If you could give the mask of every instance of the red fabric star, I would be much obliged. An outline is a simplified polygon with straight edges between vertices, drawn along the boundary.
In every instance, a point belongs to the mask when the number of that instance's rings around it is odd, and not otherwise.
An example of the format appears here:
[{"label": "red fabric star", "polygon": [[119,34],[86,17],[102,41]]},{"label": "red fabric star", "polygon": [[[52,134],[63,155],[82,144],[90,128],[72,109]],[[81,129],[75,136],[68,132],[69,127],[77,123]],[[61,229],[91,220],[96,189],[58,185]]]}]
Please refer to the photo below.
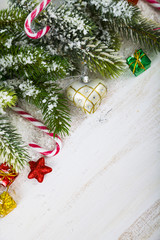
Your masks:
[{"label": "red fabric star", "polygon": [[45,161],[43,157],[41,158],[36,162],[32,161],[29,162],[31,170],[31,171],[28,176],[29,180],[30,179],[34,178],[38,180],[37,181],[41,183],[42,181],[43,183],[44,175],[51,172],[52,170],[53,169],[47,166],[45,166]]}]

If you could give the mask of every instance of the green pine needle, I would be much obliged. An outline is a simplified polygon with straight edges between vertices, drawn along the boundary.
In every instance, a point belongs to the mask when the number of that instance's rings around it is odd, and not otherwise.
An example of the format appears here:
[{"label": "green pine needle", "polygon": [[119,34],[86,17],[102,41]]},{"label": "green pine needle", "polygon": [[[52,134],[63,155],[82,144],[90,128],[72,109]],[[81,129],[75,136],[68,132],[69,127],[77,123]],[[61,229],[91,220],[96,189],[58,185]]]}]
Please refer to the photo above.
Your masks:
[{"label": "green pine needle", "polygon": [[64,77],[71,71],[72,67],[71,65],[66,58],[59,56],[52,56],[51,54],[41,47],[33,47],[25,46],[23,47],[12,45],[8,48],[3,46],[1,50],[0,62],[0,66],[1,70],[0,75],[3,79],[16,78],[22,77],[28,79],[26,78],[31,78],[41,82],[47,81],[48,76],[52,76],[53,81],[54,80]]},{"label": "green pine needle", "polygon": [[39,109],[41,110],[45,124],[49,129],[49,130],[55,134],[59,134],[62,136],[68,135],[69,134],[70,122],[70,117],[68,105],[68,102],[63,93],[61,93],[62,90],[55,84],[43,83],[37,85],[32,81],[27,80],[29,81],[25,82],[24,82],[17,87],[15,89],[19,97],[25,99],[29,102],[33,104]]},{"label": "green pine needle", "polygon": [[15,105],[17,101],[17,97],[15,92],[12,90],[6,87],[0,87],[0,109],[4,110],[7,107],[11,107]]},{"label": "green pine needle", "polygon": [[29,159],[26,149],[23,142],[22,141],[21,137],[17,134],[15,129],[11,124],[7,117],[0,115],[0,162],[6,163],[10,166],[12,165],[13,167],[17,172],[21,170],[25,165]]},{"label": "green pine needle", "polygon": [[90,70],[91,71],[97,72],[98,71],[102,76],[109,77],[113,77],[113,78],[118,76],[123,72],[125,68],[125,64],[124,60],[119,57],[114,50],[115,49],[110,49],[104,44],[100,41],[97,41],[93,39],[91,40],[89,40],[85,47],[84,46],[83,53],[84,59]]},{"label": "green pine needle", "polygon": [[3,28],[12,27],[16,25],[23,24],[25,19],[27,16],[27,14],[21,10],[17,8],[16,9],[10,8],[11,9],[0,10],[0,29]]}]

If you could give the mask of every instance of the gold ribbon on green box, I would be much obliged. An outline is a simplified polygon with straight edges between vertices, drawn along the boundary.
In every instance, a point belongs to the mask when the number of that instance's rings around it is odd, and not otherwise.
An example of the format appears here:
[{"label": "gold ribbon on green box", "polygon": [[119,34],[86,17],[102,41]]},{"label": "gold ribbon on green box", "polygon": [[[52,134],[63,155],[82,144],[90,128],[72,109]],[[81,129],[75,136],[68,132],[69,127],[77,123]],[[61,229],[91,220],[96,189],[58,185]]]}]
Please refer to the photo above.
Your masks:
[{"label": "gold ribbon on green box", "polygon": [[136,50],[133,57],[131,55],[128,59],[127,57],[127,63],[129,66],[129,67],[135,76],[138,76],[139,75],[150,67],[151,63],[151,61],[147,56],[142,50],[141,48],[140,50]]}]

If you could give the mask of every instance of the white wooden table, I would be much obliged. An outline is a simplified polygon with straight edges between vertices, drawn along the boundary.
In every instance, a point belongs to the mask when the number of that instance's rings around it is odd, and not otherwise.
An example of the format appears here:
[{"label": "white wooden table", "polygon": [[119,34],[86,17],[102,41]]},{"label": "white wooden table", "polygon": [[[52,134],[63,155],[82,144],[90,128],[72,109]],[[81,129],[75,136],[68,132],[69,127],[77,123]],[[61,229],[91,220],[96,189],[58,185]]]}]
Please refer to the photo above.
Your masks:
[{"label": "white wooden table", "polygon": [[[73,126],[79,126],[72,129],[70,136],[65,139],[62,152],[52,160],[47,160],[47,165],[53,168],[53,173],[46,175],[43,183],[39,184],[34,180],[27,180],[28,168],[16,179],[10,190],[18,204],[17,208],[11,213],[0,221],[0,240],[54,240],[148,240],[160,240],[160,127],[159,123],[160,115],[159,105],[160,97],[159,92],[160,88],[160,55],[152,55],[152,67],[135,79],[129,70],[119,79],[107,81],[108,95],[96,113],[86,118],[82,117],[78,123],[73,118]],[[26,126],[26,122],[22,120],[17,125],[21,125]],[[29,138],[32,130],[29,130],[28,137]]]}]

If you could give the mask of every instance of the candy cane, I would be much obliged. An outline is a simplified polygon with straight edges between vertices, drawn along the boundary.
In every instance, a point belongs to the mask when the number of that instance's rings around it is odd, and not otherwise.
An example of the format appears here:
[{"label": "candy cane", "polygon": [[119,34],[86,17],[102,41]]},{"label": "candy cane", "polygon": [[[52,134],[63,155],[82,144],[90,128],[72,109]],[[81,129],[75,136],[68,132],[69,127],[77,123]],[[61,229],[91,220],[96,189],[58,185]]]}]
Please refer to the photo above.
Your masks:
[{"label": "candy cane", "polygon": [[52,1],[50,0],[43,0],[42,3],[39,4],[28,16],[25,21],[25,22],[24,26],[25,30],[26,33],[29,38],[36,39],[40,38],[46,34],[50,29],[50,28],[51,27],[47,26],[43,29],[36,33],[33,33],[31,29],[31,24],[34,19],[35,18],[36,18],[39,13]]},{"label": "candy cane", "polygon": [[[55,149],[54,149],[50,151],[45,149],[34,143],[30,143],[29,146],[35,150],[43,155],[48,157],[52,157],[58,154],[61,149],[62,145],[62,143],[61,138],[57,135],[55,135],[54,140],[56,141],[56,145]],[[27,120],[31,122],[32,122],[33,125],[40,129],[45,133],[50,136],[53,137],[53,133],[49,133],[48,128],[36,119],[34,118],[28,113],[22,110],[21,108],[17,107],[13,107],[12,110],[13,110],[21,116]]]},{"label": "candy cane", "polygon": [[147,2],[152,6],[157,9],[160,10],[160,3],[155,0],[144,0]]}]

